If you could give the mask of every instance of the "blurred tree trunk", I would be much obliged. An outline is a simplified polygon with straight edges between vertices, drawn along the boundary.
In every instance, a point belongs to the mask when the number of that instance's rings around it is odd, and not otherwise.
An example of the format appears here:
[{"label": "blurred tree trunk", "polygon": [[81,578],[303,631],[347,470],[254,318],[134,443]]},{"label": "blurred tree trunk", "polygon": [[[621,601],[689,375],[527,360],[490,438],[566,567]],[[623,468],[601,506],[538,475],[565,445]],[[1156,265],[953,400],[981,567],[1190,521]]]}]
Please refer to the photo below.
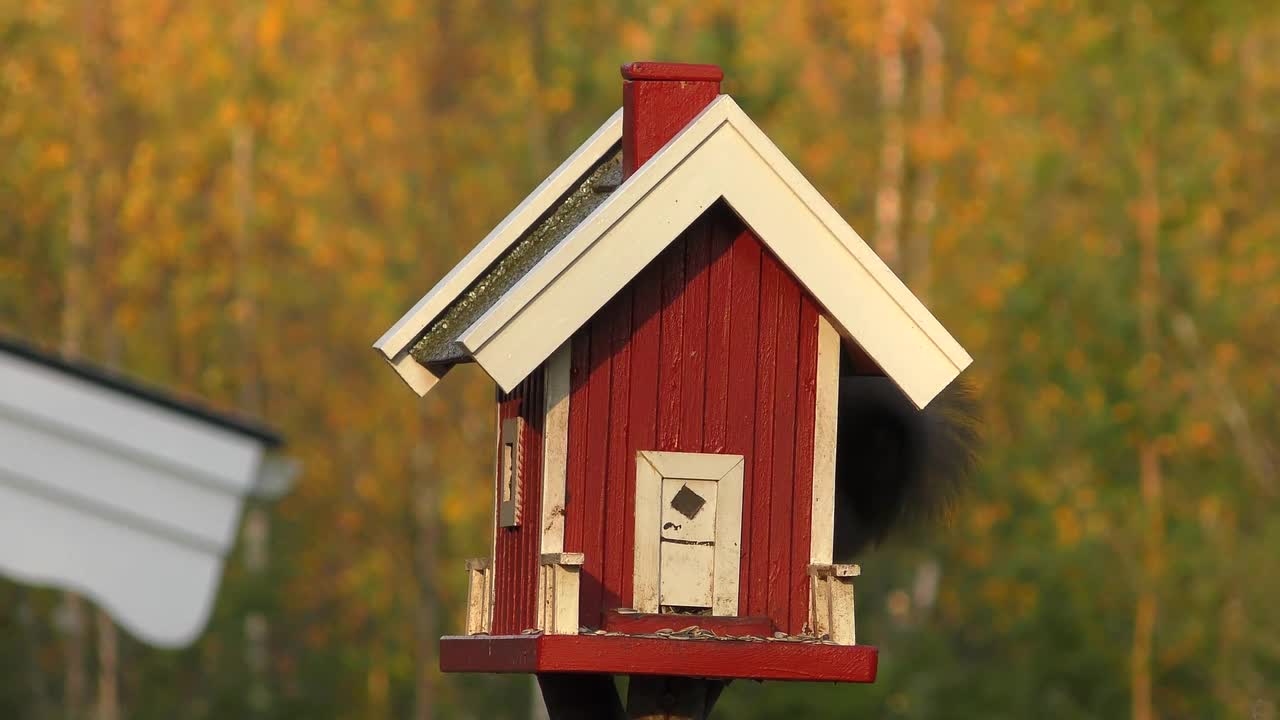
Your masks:
[{"label": "blurred tree trunk", "polygon": [[1200,333],[1192,316],[1180,311],[1170,322],[1174,336],[1204,382],[1193,387],[1194,391],[1205,396],[1205,404],[1213,406],[1231,435],[1237,453],[1254,482],[1254,487],[1260,497],[1274,498],[1277,488],[1277,466],[1267,448],[1265,440],[1255,429],[1235,388],[1227,375],[1207,359],[1207,353],[1200,338]]},{"label": "blurred tree trunk", "polygon": [[412,450],[412,504],[415,529],[413,547],[417,597],[414,628],[416,649],[415,696],[414,720],[431,720],[437,692],[437,673],[434,662],[439,635],[438,601],[435,576],[439,570],[438,545],[440,536],[438,506],[439,502],[434,473],[433,451],[428,440],[430,420],[423,409],[418,441]]},{"label": "blurred tree trunk", "polygon": [[904,131],[902,113],[905,79],[904,64],[902,54],[902,38],[905,22],[904,0],[884,0],[878,45],[879,65],[879,90],[882,139],[879,178],[876,196],[876,224],[873,246],[876,253],[892,269],[898,272],[900,264],[900,237],[902,209],[902,188],[904,172]]},{"label": "blurred tree trunk", "polygon": [[[410,469],[411,541],[415,583],[414,632],[414,720],[432,720],[441,687],[436,660],[440,632],[438,583],[440,530],[438,481],[434,450],[429,440],[432,421],[426,405],[420,404],[417,411]],[[460,74],[454,66],[457,60],[455,7],[449,3],[442,3],[434,8],[434,43],[424,47],[419,64],[425,86],[422,93],[422,112],[428,134],[440,141],[440,132],[454,98],[454,79]],[[448,200],[442,189],[444,168],[435,162],[422,171],[432,178],[430,196],[439,206],[438,223],[446,227],[449,223]],[[449,411],[448,416],[459,417],[459,413]]]},{"label": "blurred tree trunk", "polygon": [[44,647],[45,639],[42,632],[42,624],[32,601],[35,590],[19,586],[15,589],[17,597],[16,609],[18,624],[22,631],[25,654],[32,659],[26,663],[27,689],[31,702],[31,716],[33,720],[46,720],[52,716],[47,682],[38,659]]},{"label": "blurred tree trunk", "polygon": [[553,167],[551,152],[550,132],[545,94],[548,65],[547,61],[546,16],[550,8],[548,3],[531,2],[526,10],[525,19],[528,30],[529,58],[533,85],[528,111],[525,116],[525,123],[528,134],[528,147],[531,175],[540,178]]},{"label": "blurred tree trunk", "polygon": [[[88,122],[81,113],[77,113],[77,141],[76,164],[72,178],[70,218],[68,236],[69,253],[66,261],[62,321],[61,353],[66,359],[75,360],[79,358],[82,352],[90,244],[88,216],[88,172],[84,138]],[[65,631],[66,637],[65,662],[64,714],[72,720],[80,718],[84,705],[86,684],[84,667],[86,652],[84,601],[76,593],[68,592],[64,596]]]},{"label": "blurred tree trunk", "polygon": [[[97,235],[95,266],[104,270],[94,274],[103,278],[96,288],[99,296],[97,317],[102,364],[113,370],[119,370],[123,360],[123,335],[115,325],[124,290],[117,271],[124,244],[117,221],[131,151],[133,130],[127,122],[117,122],[120,108],[110,72],[114,52],[113,21],[114,8],[111,0],[97,0],[89,42],[93,72],[92,81],[93,93],[99,105],[94,124],[99,137],[111,138],[111,143],[99,143],[97,177],[91,197],[91,222]],[[103,608],[96,608],[94,615],[97,649],[97,679],[96,720],[119,720],[121,713],[119,693],[119,636],[112,619]],[[103,175],[113,176],[103,182]]]},{"label": "blurred tree trunk", "polygon": [[[92,140],[92,114],[97,104],[89,78],[92,61],[86,55],[92,45],[95,2],[87,0],[80,6],[78,60],[76,76],[76,96],[68,232],[68,249],[64,271],[64,293],[61,323],[61,354],[68,360],[77,360],[83,355],[88,304],[88,282],[91,253],[90,217],[91,197],[90,189]],[[88,648],[86,633],[86,603],[77,593],[65,592],[61,612],[61,622],[65,636],[63,714],[69,720],[81,720],[86,706],[87,684],[85,667]]]},{"label": "blurred tree trunk", "polygon": [[927,300],[932,277],[931,258],[933,221],[936,215],[939,158],[936,151],[937,135],[941,130],[944,98],[945,56],[944,40],[935,15],[937,8],[926,8],[920,17],[916,34],[919,49],[921,69],[919,91],[920,126],[924,131],[924,149],[919,154],[919,177],[915,191],[911,223],[911,239],[909,245],[908,276],[915,294],[923,300]]},{"label": "blurred tree trunk", "polygon": [[97,630],[98,667],[98,683],[96,720],[120,720],[120,709],[118,683],[118,636],[117,631],[109,615],[100,608],[95,611]]},{"label": "blurred tree trunk", "polygon": [[[1135,612],[1131,660],[1132,716],[1134,720],[1153,720],[1152,673],[1154,635],[1158,612],[1158,591],[1165,561],[1164,537],[1165,533],[1163,480],[1157,426],[1160,404],[1157,399],[1160,391],[1155,378],[1148,378],[1144,388],[1143,425],[1138,443],[1138,466],[1143,525],[1141,574]],[[1157,181],[1158,176],[1157,159],[1154,149],[1148,146],[1140,150],[1137,160],[1139,195],[1135,209],[1139,254],[1138,301],[1140,353],[1139,363],[1146,364],[1159,353],[1157,328],[1160,297],[1160,279],[1158,254],[1161,211]]]},{"label": "blurred tree trunk", "polygon": [[[262,414],[262,382],[256,355],[258,312],[254,226],[254,173],[255,133],[253,123],[253,93],[255,29],[259,11],[256,3],[245,3],[235,19],[234,48],[238,72],[237,115],[231,130],[231,166],[234,218],[232,236],[235,264],[232,310],[236,331],[238,395],[237,407],[247,416],[257,417]],[[249,610],[244,619],[245,659],[249,672],[248,704],[257,716],[268,715],[272,704],[272,690],[269,679],[270,627],[266,613],[260,607]],[[246,570],[251,584],[267,582],[270,546],[270,517],[261,502],[250,497],[247,505],[243,532]]]}]

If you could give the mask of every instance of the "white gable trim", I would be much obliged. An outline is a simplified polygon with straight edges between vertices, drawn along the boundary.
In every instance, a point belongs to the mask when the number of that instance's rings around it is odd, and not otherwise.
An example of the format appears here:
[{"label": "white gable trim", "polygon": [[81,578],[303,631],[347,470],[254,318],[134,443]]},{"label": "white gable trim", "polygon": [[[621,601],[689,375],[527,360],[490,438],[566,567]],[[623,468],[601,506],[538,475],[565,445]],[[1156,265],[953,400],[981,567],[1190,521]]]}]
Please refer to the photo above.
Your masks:
[{"label": "white gable trim", "polygon": [[400,376],[420,395],[425,395],[442,376],[444,372],[421,366],[409,354],[413,342],[450,304],[505,252],[566,192],[612,148],[621,140],[623,111],[619,109],[589,138],[536,188],[461,261],[387,331],[373,346],[390,362]]},{"label": "white gable trim", "polygon": [[720,96],[606,200],[459,338],[463,346],[498,384],[508,391],[530,373],[714,202],[723,197],[742,219],[823,306],[843,336],[853,339],[920,408],[924,406],[972,361],[968,354],[728,96]]}]

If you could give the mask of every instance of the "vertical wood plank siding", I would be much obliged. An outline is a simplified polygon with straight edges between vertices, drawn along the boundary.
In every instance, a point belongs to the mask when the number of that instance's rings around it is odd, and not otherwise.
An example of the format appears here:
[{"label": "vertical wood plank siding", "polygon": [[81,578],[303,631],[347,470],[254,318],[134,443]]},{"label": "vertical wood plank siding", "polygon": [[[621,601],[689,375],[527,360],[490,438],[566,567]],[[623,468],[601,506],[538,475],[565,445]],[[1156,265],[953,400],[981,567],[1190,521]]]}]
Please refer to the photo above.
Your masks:
[{"label": "vertical wood plank siding", "polygon": [[[499,421],[514,417],[523,418],[523,430],[519,439],[520,445],[522,475],[520,524],[515,527],[499,527],[495,517],[494,600],[492,634],[517,634],[536,625],[536,608],[540,538],[543,432],[544,370],[539,368],[510,393],[498,393]],[[501,477],[495,477],[495,491],[501,493]]]},{"label": "vertical wood plank siding", "polygon": [[807,617],[807,573],[816,371],[818,309],[812,298],[727,207],[718,205],[709,210],[574,335],[572,349],[566,532],[566,550],[585,554],[581,585],[581,623],[599,628],[604,610],[630,606],[632,596],[635,457],[638,450],[742,454],[746,458],[739,615],[767,615],[784,632],[800,633]]}]

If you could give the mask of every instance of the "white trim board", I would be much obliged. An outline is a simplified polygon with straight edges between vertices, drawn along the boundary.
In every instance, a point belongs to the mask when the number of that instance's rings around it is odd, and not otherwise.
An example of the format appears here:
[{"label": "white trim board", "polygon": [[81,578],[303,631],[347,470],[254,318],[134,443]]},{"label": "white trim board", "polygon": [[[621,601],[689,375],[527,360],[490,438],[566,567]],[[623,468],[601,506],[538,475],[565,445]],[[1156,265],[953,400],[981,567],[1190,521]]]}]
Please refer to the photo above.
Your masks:
[{"label": "white trim board", "polygon": [[232,549],[246,496],[262,492],[269,481],[281,489],[280,466],[264,438],[240,432],[107,382],[98,381],[31,357],[0,351],[0,576],[85,594],[112,615],[112,620],[146,643],[173,649],[192,643],[204,628],[215,599],[225,557]]},{"label": "white trim board", "polygon": [[[540,553],[545,556],[563,552],[566,506],[568,427],[571,381],[571,342],[567,342],[552,355],[544,369],[544,400],[542,490],[540,529]],[[547,582],[538,582],[538,608],[545,608]],[[543,613],[544,621],[555,615]],[[574,626],[576,631],[576,607],[575,603]]]},{"label": "white trim board", "polygon": [[446,372],[447,368],[425,367],[409,355],[414,341],[437,317],[528,230],[548,209],[621,140],[623,111],[619,109],[590,137],[536,188],[442,279],[374,343],[373,347],[380,352],[407,384],[420,395],[425,395]]},{"label": "white trim board", "polygon": [[500,386],[509,390],[536,368],[710,206],[722,198],[820,303],[842,336],[855,341],[919,407],[923,407],[972,362],[969,355],[729,97],[722,95],[661,149],[458,338],[462,345]]},{"label": "white trim board", "polygon": [[833,562],[834,543],[836,450],[839,408],[840,337],[826,316],[819,316],[818,347],[814,427],[814,450],[810,516],[811,520],[811,543],[810,564],[829,564]]}]

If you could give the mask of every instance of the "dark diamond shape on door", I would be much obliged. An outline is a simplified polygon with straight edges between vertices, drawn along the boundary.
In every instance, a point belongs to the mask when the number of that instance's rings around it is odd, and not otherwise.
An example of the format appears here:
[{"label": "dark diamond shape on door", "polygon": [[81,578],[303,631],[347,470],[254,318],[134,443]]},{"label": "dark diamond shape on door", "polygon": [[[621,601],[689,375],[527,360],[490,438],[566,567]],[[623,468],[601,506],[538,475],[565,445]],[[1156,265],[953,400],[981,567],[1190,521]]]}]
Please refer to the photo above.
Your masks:
[{"label": "dark diamond shape on door", "polygon": [[672,499],[671,503],[671,507],[689,519],[694,519],[706,503],[706,500],[695,492],[689,489],[688,485],[684,485],[675,495]]}]

